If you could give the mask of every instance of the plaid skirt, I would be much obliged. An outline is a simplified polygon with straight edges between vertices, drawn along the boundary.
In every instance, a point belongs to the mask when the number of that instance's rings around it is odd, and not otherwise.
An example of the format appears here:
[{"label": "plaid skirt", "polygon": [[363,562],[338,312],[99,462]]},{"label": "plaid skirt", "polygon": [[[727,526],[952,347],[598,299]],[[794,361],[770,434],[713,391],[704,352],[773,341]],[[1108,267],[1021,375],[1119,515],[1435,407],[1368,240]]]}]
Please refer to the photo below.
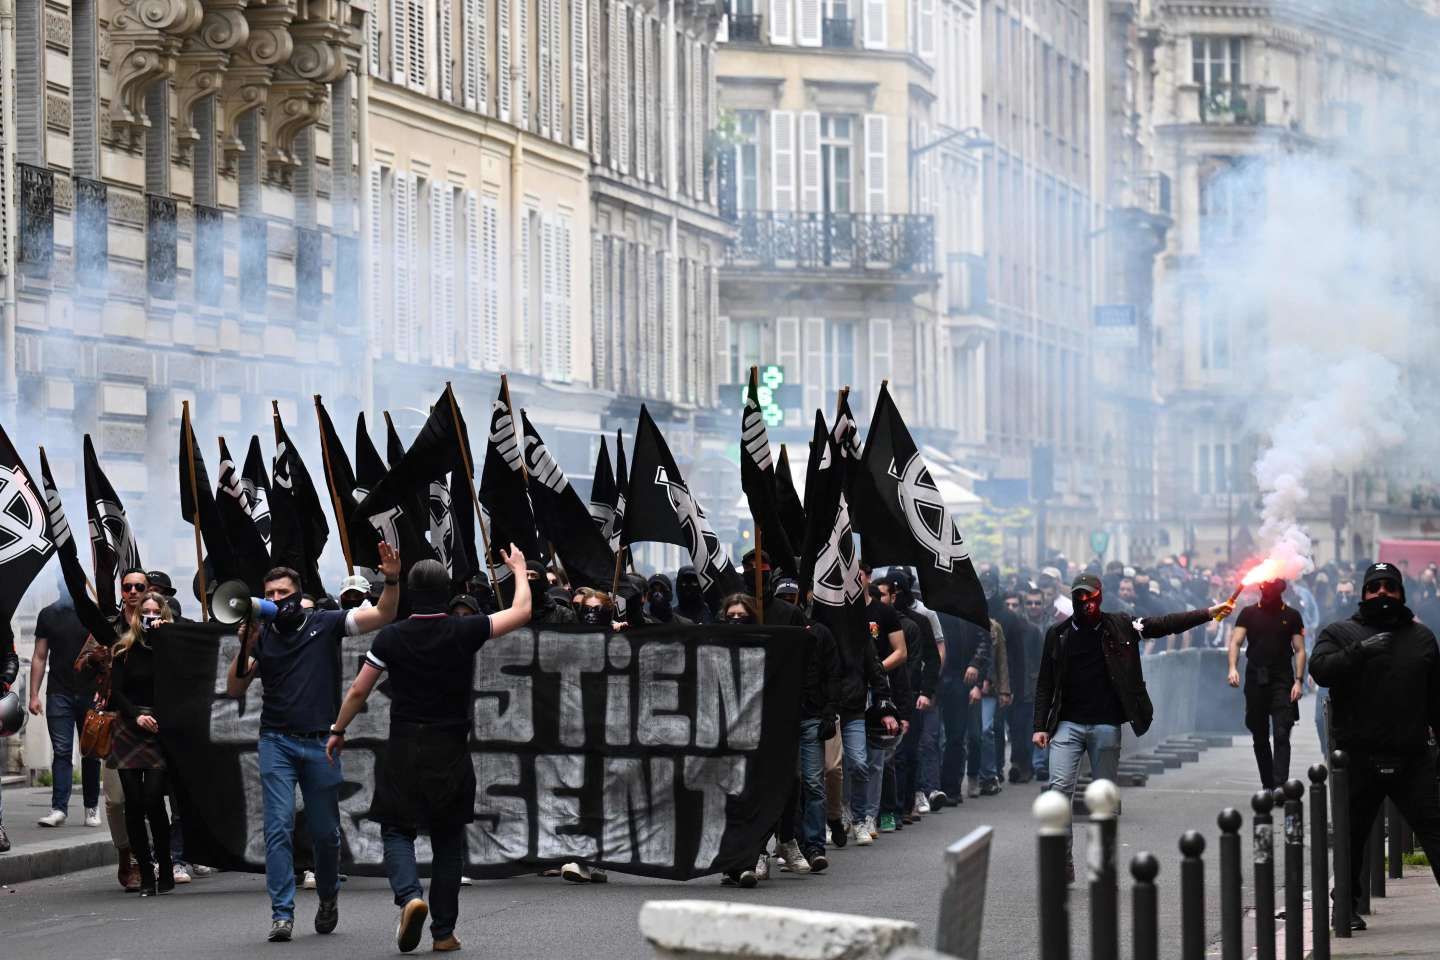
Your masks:
[{"label": "plaid skirt", "polygon": [[106,765],[116,769],[165,769],[166,765],[158,736],[142,729],[133,721],[121,715],[115,722],[111,752]]}]

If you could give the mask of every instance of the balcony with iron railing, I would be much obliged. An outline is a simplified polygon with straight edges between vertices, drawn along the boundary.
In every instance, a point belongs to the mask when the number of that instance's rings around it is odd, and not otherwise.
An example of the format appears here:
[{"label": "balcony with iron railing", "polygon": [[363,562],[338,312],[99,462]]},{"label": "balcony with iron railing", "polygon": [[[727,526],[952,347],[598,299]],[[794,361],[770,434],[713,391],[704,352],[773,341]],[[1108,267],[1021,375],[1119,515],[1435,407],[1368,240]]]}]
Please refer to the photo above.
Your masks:
[{"label": "balcony with iron railing", "polygon": [[1266,123],[1264,91],[1256,85],[1235,83],[1213,82],[1196,89],[1200,122],[1206,124],[1252,126]]},{"label": "balcony with iron railing", "polygon": [[822,23],[822,46],[832,48],[855,48],[855,20],[851,18],[825,18]]},{"label": "balcony with iron railing", "polygon": [[727,247],[725,265],[730,268],[809,271],[828,273],[930,275],[934,270],[935,222],[931,215],[910,214],[800,213],[744,210],[737,215],[735,237]]},{"label": "balcony with iron railing", "polygon": [[763,15],[757,14],[731,14],[729,18],[728,35],[728,43],[750,43],[757,44],[762,42]]}]

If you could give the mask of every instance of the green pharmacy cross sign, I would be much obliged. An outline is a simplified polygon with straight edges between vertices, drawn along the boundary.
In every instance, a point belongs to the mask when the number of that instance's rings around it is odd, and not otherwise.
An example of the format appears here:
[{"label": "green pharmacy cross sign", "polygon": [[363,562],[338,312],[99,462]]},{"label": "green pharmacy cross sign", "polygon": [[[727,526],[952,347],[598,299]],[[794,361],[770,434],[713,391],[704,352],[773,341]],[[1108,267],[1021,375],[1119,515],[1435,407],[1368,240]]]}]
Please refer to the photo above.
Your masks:
[{"label": "green pharmacy cross sign", "polygon": [[[786,383],[784,367],[775,363],[759,366],[758,377],[757,396],[763,417],[768,427],[780,426],[784,418],[784,411],[780,404],[781,387]],[[748,391],[748,385],[741,385],[741,405],[743,409]]]}]

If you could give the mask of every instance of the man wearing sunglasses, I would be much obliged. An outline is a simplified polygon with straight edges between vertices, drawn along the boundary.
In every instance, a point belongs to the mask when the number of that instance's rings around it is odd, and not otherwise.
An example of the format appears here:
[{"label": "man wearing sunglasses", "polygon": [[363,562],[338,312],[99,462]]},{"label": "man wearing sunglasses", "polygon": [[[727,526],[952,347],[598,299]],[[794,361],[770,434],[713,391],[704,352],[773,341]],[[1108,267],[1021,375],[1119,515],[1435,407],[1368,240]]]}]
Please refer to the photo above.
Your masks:
[{"label": "man wearing sunglasses", "polygon": [[[1088,754],[1094,779],[1116,780],[1121,747],[1121,725],[1128,721],[1137,736],[1143,736],[1153,720],[1153,706],[1145,689],[1140,652],[1141,640],[1178,634],[1231,614],[1235,605],[1228,601],[1212,607],[1140,620],[1118,613],[1101,613],[1103,583],[1094,574],[1081,574],[1071,586],[1074,615],[1052,626],[1046,634],[1035,698],[1033,744],[1042,749],[1049,747],[1050,787],[1072,801],[1081,757]],[[1066,865],[1069,880],[1074,882],[1073,860]]]}]

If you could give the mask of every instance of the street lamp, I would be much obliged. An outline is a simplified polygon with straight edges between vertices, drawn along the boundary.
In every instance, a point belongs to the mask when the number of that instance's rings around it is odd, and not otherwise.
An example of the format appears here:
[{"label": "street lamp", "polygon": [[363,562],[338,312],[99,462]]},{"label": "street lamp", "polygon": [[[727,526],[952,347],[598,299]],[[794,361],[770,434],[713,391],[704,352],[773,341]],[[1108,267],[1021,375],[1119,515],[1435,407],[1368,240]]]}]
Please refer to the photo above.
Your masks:
[{"label": "street lamp", "polygon": [[977,127],[972,126],[958,130],[953,130],[930,142],[921,146],[910,148],[909,155],[911,160],[931,150],[955,140],[960,139],[959,148],[967,150],[976,149],[988,149],[994,146],[993,141],[983,135],[982,131]]}]

